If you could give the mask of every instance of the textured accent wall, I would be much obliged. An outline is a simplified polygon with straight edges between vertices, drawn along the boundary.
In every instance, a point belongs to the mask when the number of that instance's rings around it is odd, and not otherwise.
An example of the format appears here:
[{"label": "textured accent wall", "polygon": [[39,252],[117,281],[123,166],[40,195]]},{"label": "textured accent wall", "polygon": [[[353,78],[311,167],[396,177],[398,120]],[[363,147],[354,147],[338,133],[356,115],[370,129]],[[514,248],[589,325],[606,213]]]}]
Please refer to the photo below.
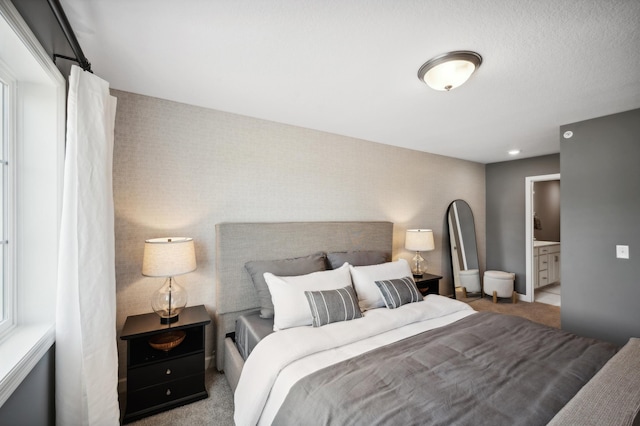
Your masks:
[{"label": "textured accent wall", "polygon": [[[114,175],[117,299],[117,328],[119,333],[127,316],[150,312],[150,294],[162,285],[161,280],[141,276],[144,239],[167,236],[189,236],[195,239],[198,270],[177,278],[189,293],[189,305],[204,304],[210,312],[215,311],[215,224],[221,222],[330,221],[384,220],[394,222],[394,258],[411,258],[413,254],[404,249],[404,231],[410,227],[434,228],[436,250],[424,254],[430,272],[446,275],[440,289],[446,289],[450,280],[448,253],[443,248],[446,208],[453,199],[465,199],[471,206],[475,215],[481,266],[485,261],[485,168],[482,164],[389,146],[361,140],[114,90],[118,103],[115,130]],[[124,375],[127,347],[120,341],[120,376]],[[213,328],[207,327],[207,356],[211,355]]]}]

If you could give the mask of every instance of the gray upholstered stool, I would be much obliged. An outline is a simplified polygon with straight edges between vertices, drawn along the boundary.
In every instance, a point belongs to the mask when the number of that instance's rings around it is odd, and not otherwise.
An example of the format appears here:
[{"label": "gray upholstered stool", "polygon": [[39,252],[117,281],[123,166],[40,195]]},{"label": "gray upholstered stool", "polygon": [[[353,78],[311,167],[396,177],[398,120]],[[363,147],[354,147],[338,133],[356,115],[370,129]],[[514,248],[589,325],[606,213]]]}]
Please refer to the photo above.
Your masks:
[{"label": "gray upholstered stool", "polygon": [[485,271],[484,276],[483,293],[493,295],[493,302],[497,304],[497,297],[507,297],[512,298],[512,303],[517,303],[517,295],[514,289],[515,274],[514,273],[499,271]]},{"label": "gray upholstered stool", "polygon": [[481,287],[479,273],[479,269],[472,269],[468,270],[459,270],[460,286],[463,293],[463,297],[467,299],[467,292],[473,293],[477,293],[481,292]]}]

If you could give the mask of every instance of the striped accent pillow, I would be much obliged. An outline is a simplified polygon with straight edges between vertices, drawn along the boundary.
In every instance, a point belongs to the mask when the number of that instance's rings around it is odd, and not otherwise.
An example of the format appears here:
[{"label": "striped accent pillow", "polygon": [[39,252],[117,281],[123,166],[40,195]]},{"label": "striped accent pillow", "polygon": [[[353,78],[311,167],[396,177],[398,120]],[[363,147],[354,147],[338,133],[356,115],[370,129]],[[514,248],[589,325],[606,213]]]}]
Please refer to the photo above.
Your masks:
[{"label": "striped accent pillow", "polygon": [[407,275],[407,277],[396,279],[375,281],[376,284],[381,294],[386,307],[390,309],[394,309],[406,304],[421,301],[424,299],[418,290],[413,279]]},{"label": "striped accent pillow", "polygon": [[305,295],[308,301],[312,315],[312,321],[313,327],[319,327],[331,323],[341,321],[347,321],[362,317],[355,291],[351,285],[340,289],[319,291],[305,291]]}]

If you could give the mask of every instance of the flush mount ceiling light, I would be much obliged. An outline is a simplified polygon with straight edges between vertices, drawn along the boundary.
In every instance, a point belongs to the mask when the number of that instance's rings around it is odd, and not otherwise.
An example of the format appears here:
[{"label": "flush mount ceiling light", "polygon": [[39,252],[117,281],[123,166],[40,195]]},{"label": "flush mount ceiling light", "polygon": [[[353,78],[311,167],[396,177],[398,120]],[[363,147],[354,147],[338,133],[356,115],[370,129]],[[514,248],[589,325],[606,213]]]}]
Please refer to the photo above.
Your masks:
[{"label": "flush mount ceiling light", "polygon": [[418,74],[419,79],[435,90],[445,91],[449,91],[465,83],[473,73],[482,63],[482,57],[477,53],[470,51],[452,51],[433,58],[420,67]]}]

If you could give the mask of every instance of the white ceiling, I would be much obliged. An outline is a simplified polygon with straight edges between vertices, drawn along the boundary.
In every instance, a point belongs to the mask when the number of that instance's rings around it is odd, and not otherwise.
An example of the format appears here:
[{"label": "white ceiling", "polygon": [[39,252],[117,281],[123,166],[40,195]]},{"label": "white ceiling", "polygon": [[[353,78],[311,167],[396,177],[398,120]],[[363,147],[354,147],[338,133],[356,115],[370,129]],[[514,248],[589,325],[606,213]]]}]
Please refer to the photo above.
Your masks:
[{"label": "white ceiling", "polygon": [[[640,107],[640,0],[167,0],[61,0],[65,10],[94,72],[111,83],[112,88],[259,118],[484,163],[509,160],[506,150],[520,148],[522,158],[559,152],[559,126]],[[466,84],[450,92],[435,92],[417,79],[417,70],[427,59],[451,50],[473,50],[483,55],[483,64]]]}]

